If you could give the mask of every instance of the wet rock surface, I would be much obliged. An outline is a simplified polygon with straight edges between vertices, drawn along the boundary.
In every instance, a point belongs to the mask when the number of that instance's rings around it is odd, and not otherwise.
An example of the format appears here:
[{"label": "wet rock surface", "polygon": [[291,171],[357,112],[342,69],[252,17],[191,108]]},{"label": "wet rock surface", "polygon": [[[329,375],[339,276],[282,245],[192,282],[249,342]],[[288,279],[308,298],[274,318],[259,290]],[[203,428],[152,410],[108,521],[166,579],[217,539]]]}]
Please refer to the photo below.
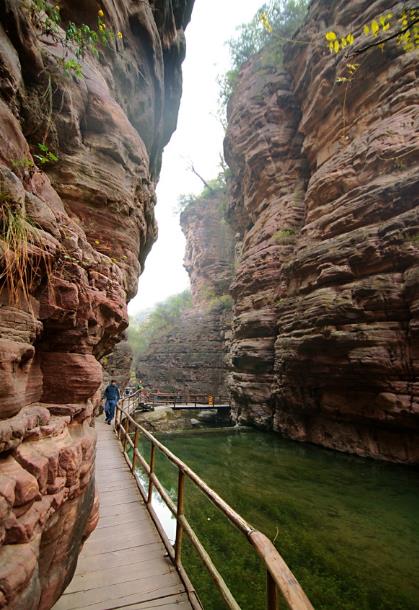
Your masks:
[{"label": "wet rock surface", "polygon": [[339,450],[412,464],[419,460],[418,304],[419,290],[418,131],[413,127],[418,118],[417,51],[404,52],[394,39],[364,56],[350,86],[339,86],[335,80],[345,72],[345,54],[333,55],[322,45],[325,28],[360,31],[365,23],[388,10],[397,13],[402,5],[384,1],[371,3],[359,0],[355,3],[314,1],[310,6],[306,23],[298,33],[299,40],[312,40],[310,45],[288,45],[283,70],[267,65],[260,56],[245,66],[229,109],[229,124],[225,144],[226,158],[232,171],[228,216],[237,235],[238,257],[232,292],[235,300],[231,339],[229,385],[240,421],[279,431],[294,439],[313,442]]},{"label": "wet rock surface", "polygon": [[[95,526],[98,514],[94,483],[95,432],[91,420],[99,400],[102,371],[98,360],[110,352],[128,323],[126,303],[136,292],[138,276],[157,233],[154,217],[155,191],[163,148],[175,127],[181,88],[180,66],[185,50],[183,30],[189,19],[193,1],[172,3],[165,0],[138,3],[127,0],[103,3],[104,19],[108,28],[123,35],[97,53],[78,58],[64,42],[64,28],[71,22],[97,28],[97,4],[60,1],[62,19],[56,28],[45,27],[45,16],[35,3],[7,0],[0,5],[0,208],[2,215],[0,329],[0,607],[15,610],[46,610],[52,606],[72,577],[81,545]],[[25,235],[29,235],[25,263],[30,272],[13,286],[6,271],[14,252],[5,238],[7,226],[19,219]],[[57,162],[41,163],[37,158],[40,142],[58,157]],[[62,68],[65,60],[79,61],[84,76],[80,77]]]}]

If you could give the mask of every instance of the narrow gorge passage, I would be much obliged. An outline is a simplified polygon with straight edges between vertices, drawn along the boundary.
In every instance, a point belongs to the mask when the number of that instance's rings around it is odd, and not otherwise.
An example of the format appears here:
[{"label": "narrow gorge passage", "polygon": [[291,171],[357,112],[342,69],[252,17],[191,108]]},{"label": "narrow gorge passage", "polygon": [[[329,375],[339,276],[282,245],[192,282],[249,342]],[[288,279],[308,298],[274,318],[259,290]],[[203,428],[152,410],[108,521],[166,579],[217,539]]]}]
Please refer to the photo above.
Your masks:
[{"label": "narrow gorge passage", "polygon": [[[128,407],[115,426],[123,445],[112,452],[135,460],[138,423],[159,436],[231,504],[249,540],[259,532],[266,552],[261,566],[184,482],[185,464],[175,485],[172,472],[157,460],[158,473],[168,492],[160,491],[176,516],[175,541],[168,550],[174,599],[163,601],[168,606],[194,601],[205,610],[276,608],[278,596],[304,589],[311,601],[283,602],[293,609],[337,610],[419,610],[417,549],[419,421],[419,8],[412,0],[0,0],[0,610],[50,610],[55,604],[116,610],[129,588],[121,582],[77,599],[83,555],[100,539],[109,493],[101,491],[101,437],[105,387],[115,379]],[[167,595],[146,577],[127,605],[152,609]],[[151,448],[130,468],[153,481],[155,456]],[[192,547],[200,549],[184,522],[185,507],[204,547],[198,564]],[[169,400],[206,406],[193,413],[160,405]],[[221,602],[215,587],[224,578],[232,590]],[[211,561],[220,568],[211,582],[201,575]],[[132,492],[132,480],[119,490],[127,500]],[[185,533],[185,553],[179,561],[179,541]],[[215,417],[216,406],[223,402],[226,412]]]}]

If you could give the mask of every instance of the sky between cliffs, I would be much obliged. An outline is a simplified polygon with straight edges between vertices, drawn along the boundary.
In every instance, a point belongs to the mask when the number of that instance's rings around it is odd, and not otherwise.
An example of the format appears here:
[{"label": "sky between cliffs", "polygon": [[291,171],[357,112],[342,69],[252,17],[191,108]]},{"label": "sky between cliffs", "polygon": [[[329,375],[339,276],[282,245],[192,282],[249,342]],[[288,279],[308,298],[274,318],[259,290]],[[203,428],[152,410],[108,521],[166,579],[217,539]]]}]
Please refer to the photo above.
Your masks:
[{"label": "sky between cliffs", "polygon": [[185,242],[175,210],[179,195],[186,193],[199,193],[204,185],[188,170],[191,160],[204,179],[216,178],[224,134],[216,114],[218,94],[217,75],[225,73],[229,66],[229,53],[225,41],[233,36],[237,26],[250,20],[263,2],[262,0],[196,0],[191,22],[186,30],[187,52],[183,68],[183,93],[179,115],[178,127],[164,153],[162,171],[157,190],[158,201],[156,211],[159,228],[159,237],[146,261],[145,270],[140,278],[138,294],[129,305],[129,313],[133,315],[176,293],[180,292],[189,286],[189,278],[182,265]]}]

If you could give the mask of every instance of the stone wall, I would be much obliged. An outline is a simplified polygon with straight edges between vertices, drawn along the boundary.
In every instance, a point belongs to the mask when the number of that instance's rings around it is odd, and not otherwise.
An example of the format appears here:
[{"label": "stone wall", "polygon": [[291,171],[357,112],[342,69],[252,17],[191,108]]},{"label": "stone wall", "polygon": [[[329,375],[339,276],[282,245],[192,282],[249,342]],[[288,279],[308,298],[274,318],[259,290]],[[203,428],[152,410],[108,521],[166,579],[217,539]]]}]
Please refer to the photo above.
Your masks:
[{"label": "stone wall", "polygon": [[314,0],[297,39],[312,41],[307,45],[289,45],[286,50],[285,69],[280,69],[259,56],[245,66],[229,108],[229,123],[225,145],[226,159],[232,171],[228,216],[238,236],[239,255],[231,291],[235,299],[230,356],[229,384],[240,420],[285,433],[290,438],[318,443],[330,448],[402,462],[418,462],[419,387],[418,332],[419,283],[418,132],[414,127],[418,120],[417,51],[404,52],[394,39],[359,56],[359,67],[348,86],[335,81],[347,71],[345,54],[330,54],[323,39],[328,28],[342,33],[362,31],[363,24],[388,11],[398,14],[403,5],[383,0],[354,2]]},{"label": "stone wall", "polygon": [[[95,525],[98,513],[94,487],[95,432],[91,420],[101,392],[102,371],[98,360],[109,353],[127,325],[126,301],[136,293],[137,279],[157,232],[154,218],[155,190],[163,148],[175,127],[181,88],[180,65],[184,55],[184,28],[190,16],[193,0],[156,1],[106,0],[101,4],[107,28],[123,34],[106,48],[99,47],[99,54],[76,58],[64,42],[64,30],[71,21],[97,28],[98,6],[96,2],[62,0],[58,27],[45,22],[45,14],[30,1],[4,0],[0,6],[0,210],[1,214],[0,275],[0,607],[15,610],[49,609],[71,578],[81,545]],[[45,163],[35,157],[41,154],[39,143],[58,156],[57,162]],[[83,77],[63,68],[68,59],[80,62]]]}]

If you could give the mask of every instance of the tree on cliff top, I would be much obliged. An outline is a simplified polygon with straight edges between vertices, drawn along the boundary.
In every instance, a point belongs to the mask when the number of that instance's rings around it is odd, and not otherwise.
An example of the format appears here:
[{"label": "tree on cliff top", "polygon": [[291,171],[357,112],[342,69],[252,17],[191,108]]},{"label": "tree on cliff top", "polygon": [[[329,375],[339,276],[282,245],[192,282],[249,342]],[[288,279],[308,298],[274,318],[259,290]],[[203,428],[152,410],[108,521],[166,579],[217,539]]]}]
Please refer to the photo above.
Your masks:
[{"label": "tree on cliff top", "polygon": [[238,34],[227,42],[230,51],[231,61],[231,69],[219,79],[220,89],[220,107],[225,108],[236,83],[241,66],[252,56],[264,49],[267,60],[272,61],[280,65],[282,61],[282,44],[289,39],[302,23],[306,14],[309,0],[272,0],[268,3],[264,3],[249,23],[243,24],[237,28]]},{"label": "tree on cliff top", "polygon": [[214,196],[219,195],[225,191],[229,174],[229,169],[222,159],[221,169],[216,178],[206,181],[203,190],[198,194],[188,193],[190,194],[183,194],[179,196],[175,212],[180,214],[184,212],[188,209],[195,203],[204,199],[208,199]]}]

